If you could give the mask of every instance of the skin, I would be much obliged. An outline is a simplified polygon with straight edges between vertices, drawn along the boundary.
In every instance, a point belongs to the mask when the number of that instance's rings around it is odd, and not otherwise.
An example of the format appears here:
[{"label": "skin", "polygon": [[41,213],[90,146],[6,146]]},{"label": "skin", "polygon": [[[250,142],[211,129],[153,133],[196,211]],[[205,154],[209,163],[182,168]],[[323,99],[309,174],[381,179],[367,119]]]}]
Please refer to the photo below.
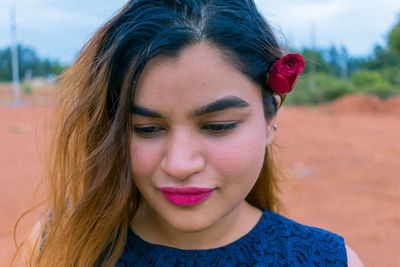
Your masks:
[{"label": "skin", "polygon": [[[142,199],[138,212],[131,223],[132,230],[147,242],[183,249],[208,249],[223,246],[235,241],[247,233],[256,225],[262,214],[261,210],[248,204],[245,199],[256,181],[262,166],[266,146],[272,143],[274,136],[273,125],[275,118],[265,122],[260,87],[251,81],[222,57],[219,50],[204,43],[199,43],[183,50],[178,58],[157,57],[147,65],[139,81],[135,95],[135,104],[138,108],[136,114],[132,115],[132,135],[130,151],[134,181],[142,195]],[[204,201],[192,206],[178,206],[168,201],[159,190],[160,187],[185,187],[187,186],[214,188],[213,194]],[[194,117],[195,111],[218,100],[234,97],[246,101],[249,106],[228,108]],[[348,266],[364,266],[352,249],[347,246]],[[237,123],[236,127],[222,131],[210,130],[210,125]],[[279,106],[281,98],[276,97]]]},{"label": "skin", "polygon": [[[134,180],[144,198],[130,226],[141,238],[148,242],[183,249],[206,249],[219,247],[235,241],[250,231],[261,217],[262,211],[246,203],[245,197],[253,186],[260,170],[265,146],[273,141],[274,133],[272,126],[276,119],[265,122],[262,108],[260,88],[221,58],[219,51],[205,44],[201,43],[184,50],[178,59],[164,58],[159,57],[150,62],[141,77],[134,104],[154,110],[163,115],[160,119],[139,115],[133,115],[133,127],[156,126],[163,130],[154,136],[144,138],[143,133],[132,132],[132,139],[130,148]],[[214,192],[207,200],[192,207],[179,207],[167,201],[157,188],[161,186],[188,186],[215,187]],[[246,108],[231,108],[197,117],[190,116],[197,107],[201,107],[226,96],[238,96],[250,105]],[[29,262],[31,254],[40,238],[43,222],[39,221],[34,227],[24,248],[20,260],[25,263]],[[238,127],[218,135],[203,126],[211,124],[233,122],[239,123]],[[346,245],[348,266],[355,267],[364,266],[355,252]],[[37,258],[39,250],[32,256]],[[281,98],[276,97],[279,106]]]},{"label": "skin", "polygon": [[[245,199],[256,181],[262,166],[266,146],[272,142],[274,134],[272,127],[273,121],[266,122],[264,117],[260,87],[254,83],[222,58],[219,51],[202,42],[183,50],[177,59],[158,57],[147,65],[139,81],[135,97],[135,105],[157,112],[161,117],[157,118],[136,114],[132,116],[133,127],[130,151],[134,181],[143,197],[143,201],[131,225],[135,232],[145,240],[154,243],[185,249],[202,249],[218,247],[233,242],[251,230],[261,217],[262,211],[248,204]],[[158,188],[167,187],[183,187],[187,186],[213,188],[212,194],[204,201],[193,206],[178,206],[168,201]],[[247,103],[247,107],[233,107],[197,116],[192,115],[196,110],[218,100],[239,98]],[[237,127],[222,131],[214,131],[213,124],[233,124]],[[142,132],[148,126],[147,131],[154,129],[149,136]]]}]

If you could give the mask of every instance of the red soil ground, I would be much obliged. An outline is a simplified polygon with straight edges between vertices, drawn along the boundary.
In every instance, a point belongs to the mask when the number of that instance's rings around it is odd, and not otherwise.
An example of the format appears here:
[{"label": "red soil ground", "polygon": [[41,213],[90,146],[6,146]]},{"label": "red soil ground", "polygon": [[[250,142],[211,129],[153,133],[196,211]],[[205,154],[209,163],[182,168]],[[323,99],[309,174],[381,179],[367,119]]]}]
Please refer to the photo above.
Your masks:
[{"label": "red soil ground", "polygon": [[[400,266],[399,242],[400,236],[400,97],[383,102],[373,97],[357,95],[344,97],[328,105],[317,107],[304,107],[282,108],[277,120],[278,128],[276,135],[276,154],[282,169],[288,177],[281,182],[283,208],[281,212],[287,216],[302,223],[327,229],[343,236],[348,244],[354,249],[367,266]],[[22,212],[31,206],[44,190],[32,195],[41,175],[43,150],[44,146],[42,121],[45,110],[42,105],[41,93],[35,93],[33,97],[25,98],[25,104],[17,107],[10,106],[8,87],[0,88],[0,176],[0,266],[7,266],[14,251],[14,247],[12,235],[14,223]],[[33,223],[39,217],[37,209],[23,221],[18,232],[19,241],[26,235]]]}]

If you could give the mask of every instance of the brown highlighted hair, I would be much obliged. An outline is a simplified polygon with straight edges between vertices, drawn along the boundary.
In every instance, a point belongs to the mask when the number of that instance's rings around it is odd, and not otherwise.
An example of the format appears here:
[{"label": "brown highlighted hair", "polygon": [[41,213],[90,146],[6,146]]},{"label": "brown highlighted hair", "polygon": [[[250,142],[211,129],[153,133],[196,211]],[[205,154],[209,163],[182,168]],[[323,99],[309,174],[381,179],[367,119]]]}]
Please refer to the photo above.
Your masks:
[{"label": "brown highlighted hair", "polygon": [[[262,90],[266,121],[272,119],[278,108],[271,90],[265,85],[265,78],[270,65],[282,56],[282,51],[268,24],[258,11],[253,0],[130,0],[116,15],[100,28],[83,48],[75,62],[59,79],[58,87],[61,93],[56,109],[56,117],[47,165],[48,207],[49,215],[43,225],[30,264],[36,266],[114,266],[123,250],[129,225],[139,205],[140,194],[133,182],[129,151],[130,135],[130,114],[137,82],[147,63],[153,58],[159,56],[177,57],[183,49],[196,43],[204,42],[220,50],[225,58],[252,81],[258,84]],[[276,196],[276,174],[271,150],[268,146],[261,174],[247,199],[250,204],[270,210],[276,210],[278,203]]]}]

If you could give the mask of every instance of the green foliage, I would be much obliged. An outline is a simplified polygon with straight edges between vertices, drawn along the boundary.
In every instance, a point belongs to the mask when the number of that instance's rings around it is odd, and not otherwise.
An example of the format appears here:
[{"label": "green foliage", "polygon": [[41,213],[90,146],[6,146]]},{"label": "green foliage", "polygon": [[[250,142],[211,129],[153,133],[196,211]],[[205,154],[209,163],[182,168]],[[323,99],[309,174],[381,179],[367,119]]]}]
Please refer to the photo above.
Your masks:
[{"label": "green foliage", "polygon": [[348,56],[346,49],[342,47],[339,49],[333,46],[325,50],[317,49],[319,50],[305,49],[300,52],[306,60],[306,66],[304,72],[300,76],[296,88],[288,97],[286,101],[289,104],[315,104],[330,101],[343,95],[359,92],[362,93],[372,94],[384,99],[400,93],[400,23],[395,26],[391,32],[387,48],[377,45],[374,50],[371,56],[366,58],[353,58]]},{"label": "green foliage", "polygon": [[63,73],[68,67],[69,66],[61,65],[58,63],[56,63],[51,66],[51,73],[58,76],[59,75]]},{"label": "green foliage", "polygon": [[8,50],[2,51],[0,51],[0,81],[10,81],[12,78],[11,59],[11,56],[9,48]]},{"label": "green foliage", "polygon": [[287,98],[286,103],[290,105],[305,104],[318,104],[318,103],[331,101],[343,95],[355,92],[353,84],[349,81],[341,80],[334,76],[330,74],[322,73],[316,73],[315,76],[309,74],[300,76],[295,89],[290,94]]},{"label": "green foliage", "polygon": [[391,31],[389,35],[389,40],[388,45],[391,50],[399,56],[400,56],[400,21]]},{"label": "green foliage", "polygon": [[391,68],[385,68],[382,70],[374,70],[362,69],[352,74],[349,79],[345,80],[340,79],[334,75],[320,72],[301,75],[294,90],[289,95],[286,100],[286,104],[290,105],[309,104],[316,104],[330,101],[347,94],[357,93],[356,92],[376,95],[382,99],[385,99],[392,96],[400,94],[400,69],[396,67]]},{"label": "green foliage", "polygon": [[394,86],[400,86],[400,64],[397,66],[393,66],[384,68],[380,71],[383,79]]},{"label": "green foliage", "polygon": [[26,82],[25,81],[22,85],[22,90],[25,92],[23,93],[30,94],[33,92],[33,87],[30,83]]},{"label": "green foliage", "polygon": [[381,70],[388,67],[399,67],[400,65],[400,59],[392,50],[388,49],[386,49],[378,45],[374,48],[374,51],[372,57],[368,60],[364,61],[364,62],[360,67],[360,68],[373,70]]},{"label": "green foliage", "polygon": [[[19,45],[17,48],[18,53],[19,71],[20,78],[23,79],[27,77],[27,76],[32,77],[52,75],[57,75],[65,69],[65,66],[62,66],[59,62],[46,59],[43,60],[38,57],[35,51],[29,48]],[[8,81],[12,80],[11,59],[11,48],[7,48],[0,51],[0,81]]]},{"label": "green foliage", "polygon": [[356,88],[358,92],[373,94],[383,99],[387,98],[396,94],[400,93],[399,88],[392,84],[389,79],[385,78],[386,75],[390,73],[390,69],[386,72],[374,70],[361,70],[351,76],[351,80]]},{"label": "green foliage", "polygon": [[324,60],[323,56],[323,52],[319,50],[304,49],[301,53],[306,63],[305,66],[304,73],[309,73],[315,71],[327,73],[330,71],[330,67],[328,63]]}]

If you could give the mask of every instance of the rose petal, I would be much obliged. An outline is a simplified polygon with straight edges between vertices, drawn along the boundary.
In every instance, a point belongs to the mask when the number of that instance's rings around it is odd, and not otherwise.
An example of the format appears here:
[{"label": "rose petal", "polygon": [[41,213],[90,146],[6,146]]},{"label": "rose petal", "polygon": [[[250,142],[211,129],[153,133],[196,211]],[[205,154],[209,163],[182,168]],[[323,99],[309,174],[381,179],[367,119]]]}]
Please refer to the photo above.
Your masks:
[{"label": "rose petal", "polygon": [[285,94],[291,91],[295,87],[299,74],[303,71],[304,67],[304,61],[301,55],[297,54],[288,54],[279,60],[275,62],[271,67],[269,73],[269,77],[268,84],[271,89],[276,93],[281,94]]},{"label": "rose petal", "polygon": [[273,75],[275,76],[270,76],[269,83],[271,88],[273,88],[273,91],[278,94],[283,94],[287,93],[290,89],[290,85],[287,80],[286,78],[281,75]]}]

